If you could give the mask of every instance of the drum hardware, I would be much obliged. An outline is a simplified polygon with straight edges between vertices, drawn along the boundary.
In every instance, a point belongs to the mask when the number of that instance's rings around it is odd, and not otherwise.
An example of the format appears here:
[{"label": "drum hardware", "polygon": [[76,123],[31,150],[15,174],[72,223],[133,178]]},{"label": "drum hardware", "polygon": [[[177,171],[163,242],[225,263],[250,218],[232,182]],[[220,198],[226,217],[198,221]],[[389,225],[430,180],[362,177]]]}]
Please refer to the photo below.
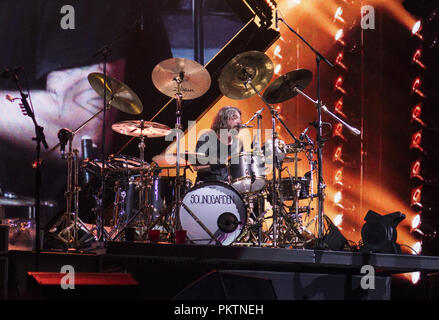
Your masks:
[{"label": "drum hardware", "polygon": [[[143,110],[143,105],[138,97],[127,85],[112,77],[107,75],[106,68],[109,49],[109,45],[106,45],[96,53],[101,53],[104,59],[103,68],[103,74],[99,73],[92,73],[88,75],[88,80],[90,85],[103,99],[103,119],[101,148],[103,169],[105,172],[105,158],[106,154],[105,149],[106,125],[106,116],[107,104],[110,105],[123,112],[131,114],[140,114]],[[98,236],[98,240],[105,240],[105,234],[103,212],[104,212],[103,201],[96,221]],[[105,178],[102,173],[101,180],[101,189],[102,199],[105,199]]]},{"label": "drum hardware", "polygon": [[[64,195],[66,202],[66,210],[62,217],[58,221],[50,230],[50,232],[55,233],[58,238],[66,244],[75,248],[90,241],[96,240],[91,230],[88,229],[79,217],[79,193],[81,189],[79,185],[79,151],[72,147],[74,135],[74,132],[67,129],[61,129],[58,134],[60,141],[61,151],[63,159],[67,160],[67,189]],[[85,234],[79,238],[79,230],[85,231]],[[65,147],[68,142],[68,153],[65,152]],[[61,226],[64,229],[58,230]]]},{"label": "drum hardware", "polygon": [[274,142],[272,147],[273,165],[273,174],[272,193],[273,201],[272,205],[273,215],[273,246],[277,247],[278,202],[277,195],[277,188],[278,183],[276,174],[280,164],[277,153],[275,149],[277,139],[276,126],[276,121],[279,121],[293,139],[296,145],[300,145],[300,142],[286,125],[283,120],[279,117],[279,113],[274,107],[270,105],[266,98],[259,93],[268,83],[271,79],[274,73],[273,64],[269,57],[263,53],[258,51],[249,51],[238,55],[229,62],[222,70],[219,80],[220,89],[223,94],[233,99],[238,99],[247,98],[256,94],[258,95],[271,112],[272,132],[272,141]]},{"label": "drum hardware", "polygon": [[[131,121],[124,121],[112,125],[112,129],[116,132],[122,134],[139,138],[139,142],[138,146],[140,163],[139,164],[140,170],[138,170],[139,178],[134,182],[132,180],[130,186],[133,187],[135,182],[136,190],[138,193],[138,207],[136,211],[131,207],[133,204],[133,198],[129,199],[127,205],[129,205],[128,212],[125,212],[125,222],[122,226],[117,226],[113,231],[111,235],[111,240],[116,240],[128,228],[135,228],[135,220],[138,218],[137,227],[148,229],[150,223],[148,223],[149,215],[148,211],[150,208],[148,204],[148,194],[146,191],[151,186],[151,167],[144,161],[145,147],[145,138],[163,137],[171,132],[171,129],[164,125],[153,122],[147,122],[143,120],[133,120]],[[146,217],[138,219],[140,215],[145,214]],[[144,175],[146,171],[148,175]]]},{"label": "drum hardware", "polygon": [[[263,242],[262,222],[264,218],[262,214],[262,204],[260,200],[264,200],[262,194],[248,193],[244,198],[246,202],[248,210],[247,222],[241,235],[237,240],[238,244],[244,237],[248,237],[246,241],[247,244],[261,246]],[[255,212],[254,200],[258,201],[257,212]]]},{"label": "drum hardware", "polygon": [[[182,127],[181,121],[182,115],[182,101],[194,99],[199,97],[206,93],[210,87],[211,83],[211,78],[209,72],[201,65],[195,61],[183,58],[173,58],[162,61],[153,68],[152,75],[152,82],[159,91],[168,96],[176,99],[176,121],[175,125],[176,133],[176,158],[180,159],[180,134]],[[175,204],[174,232],[181,229],[180,216],[181,196],[180,192],[181,188],[180,173],[180,160],[176,162]]]}]

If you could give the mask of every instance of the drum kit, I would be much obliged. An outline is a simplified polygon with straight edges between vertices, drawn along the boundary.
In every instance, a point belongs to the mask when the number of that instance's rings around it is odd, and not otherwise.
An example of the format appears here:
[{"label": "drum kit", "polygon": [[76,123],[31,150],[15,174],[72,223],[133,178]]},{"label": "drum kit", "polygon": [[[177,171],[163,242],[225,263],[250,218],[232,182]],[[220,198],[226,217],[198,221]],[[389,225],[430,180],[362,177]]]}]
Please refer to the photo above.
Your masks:
[{"label": "drum kit", "polygon": [[[205,160],[206,155],[180,150],[180,144],[176,142],[176,152],[156,155],[151,163],[144,162],[145,139],[165,137],[174,130],[160,123],[141,120],[132,120],[115,123],[110,127],[117,133],[138,139],[139,158],[121,154],[112,155],[105,159],[87,159],[79,166],[78,150],[73,150],[72,141],[78,131],[99,114],[102,110],[74,131],[63,129],[59,134],[61,150],[68,144],[68,151],[63,153],[68,164],[68,180],[66,194],[66,212],[51,230],[64,242],[74,247],[82,245],[85,239],[98,239],[95,232],[78,218],[78,195],[81,189],[78,180],[78,171],[82,169],[95,178],[104,178],[106,186],[111,186],[114,198],[111,218],[102,232],[106,241],[150,241],[151,230],[160,230],[160,240],[169,243],[178,243],[176,234],[182,231],[186,238],[185,243],[208,245],[229,245],[295,247],[311,243],[316,237],[303,222],[302,215],[310,215],[312,202],[315,197],[313,175],[316,167],[314,142],[303,132],[297,139],[279,116],[279,112],[271,105],[289,100],[302,92],[312,80],[312,73],[304,68],[292,71],[280,77],[268,86],[274,73],[274,67],[270,58],[260,51],[249,51],[237,55],[225,65],[218,80],[220,91],[227,97],[237,100],[247,99],[257,94],[265,104],[247,123],[257,119],[257,132],[251,152],[242,152],[229,158],[228,171],[229,181],[205,182],[193,185],[186,175],[186,171],[196,164],[190,159]],[[175,141],[180,141],[182,101],[197,98],[206,93],[212,83],[209,72],[197,62],[182,58],[172,58],[161,62],[152,70],[153,85],[162,93],[176,100]],[[108,102],[105,108],[113,107],[124,113],[139,114],[143,111],[142,103],[136,94],[126,85],[115,78],[92,72],[88,78],[91,87]],[[260,132],[262,111],[266,106],[272,114],[272,139],[262,143]],[[278,138],[275,128],[277,120],[285,127],[294,142],[289,144]],[[104,188],[102,184],[96,194],[96,215],[102,219]],[[299,154],[305,154],[311,169],[303,176],[298,175]],[[159,174],[168,169],[175,169],[176,177]],[[294,164],[294,174],[289,173],[288,163]],[[270,179],[267,164],[272,164],[272,176]]]}]

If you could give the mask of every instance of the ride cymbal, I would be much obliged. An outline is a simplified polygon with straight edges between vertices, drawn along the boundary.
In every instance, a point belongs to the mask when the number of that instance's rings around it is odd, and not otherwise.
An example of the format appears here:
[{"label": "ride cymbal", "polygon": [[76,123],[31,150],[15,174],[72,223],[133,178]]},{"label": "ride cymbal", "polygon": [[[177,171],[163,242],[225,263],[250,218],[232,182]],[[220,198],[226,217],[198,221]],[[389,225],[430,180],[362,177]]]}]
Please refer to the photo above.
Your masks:
[{"label": "ride cymbal", "polygon": [[294,97],[299,93],[294,90],[294,87],[302,91],[307,87],[310,82],[312,78],[312,72],[306,69],[298,69],[285,74],[281,76],[272,83],[264,92],[263,96],[266,101],[271,104],[280,103],[290,99]]},{"label": "ride cymbal", "polygon": [[[272,62],[268,56],[262,52],[258,51],[249,51],[237,55],[229,61],[223,69],[219,78],[219,87],[222,93],[229,98],[237,100],[249,98],[257,93],[255,90],[259,92],[263,90],[270,81],[274,72],[274,67]],[[254,87],[254,89],[247,83],[249,80]]]},{"label": "ride cymbal", "polygon": [[178,80],[182,81],[181,82],[180,92],[181,91],[183,100],[189,100],[197,98],[203,95],[210,88],[211,82],[211,78],[209,72],[201,65],[197,62],[184,58],[171,58],[161,62],[155,66],[152,72],[152,79],[153,83],[158,90],[169,97],[175,97],[178,90]]},{"label": "ride cymbal", "polygon": [[[132,114],[140,114],[143,110],[143,106],[138,96],[127,85],[116,79],[108,75],[106,84],[107,91],[106,100],[110,105],[119,110],[125,113]],[[88,80],[92,88],[102,97],[104,96],[104,75],[100,73],[92,73],[88,75]]]},{"label": "ride cymbal", "polygon": [[119,122],[112,125],[112,130],[121,134],[130,136],[139,137],[146,137],[151,138],[162,137],[168,135],[172,130],[167,126],[159,123],[140,120],[128,120],[126,121]]}]

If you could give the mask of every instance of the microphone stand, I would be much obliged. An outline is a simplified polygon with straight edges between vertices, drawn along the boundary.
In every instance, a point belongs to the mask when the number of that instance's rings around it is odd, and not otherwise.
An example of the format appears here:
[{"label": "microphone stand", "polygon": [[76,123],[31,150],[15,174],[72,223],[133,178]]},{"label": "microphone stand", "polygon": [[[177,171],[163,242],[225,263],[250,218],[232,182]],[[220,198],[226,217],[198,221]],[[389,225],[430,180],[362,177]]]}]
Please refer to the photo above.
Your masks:
[{"label": "microphone stand", "polygon": [[[40,203],[41,181],[40,156],[41,142],[46,149],[48,149],[48,145],[45,138],[44,131],[43,133],[44,128],[38,125],[33,111],[30,107],[27,101],[28,96],[24,94],[19,82],[19,78],[16,71],[15,73],[14,71],[13,78],[17,88],[20,93],[22,103],[27,115],[31,118],[34,124],[36,136],[32,140],[36,141],[36,156],[37,160],[36,164],[35,187],[35,217],[36,227],[35,250],[38,255],[41,251],[41,245],[40,222]],[[36,267],[38,271],[38,262]]]},{"label": "microphone stand", "polygon": [[323,248],[323,227],[324,229],[323,214],[324,200],[325,196],[324,191],[325,187],[323,180],[322,156],[323,150],[324,140],[322,137],[322,109],[320,93],[320,63],[322,60],[331,67],[335,66],[330,62],[321,54],[315,49],[299,34],[292,28],[288,25],[282,17],[277,17],[276,24],[278,20],[281,21],[286,25],[289,30],[295,34],[313,51],[316,56],[317,80],[317,101],[316,105],[317,109],[317,119],[316,123],[317,135],[317,150],[318,172],[318,238],[316,242],[317,249]]}]

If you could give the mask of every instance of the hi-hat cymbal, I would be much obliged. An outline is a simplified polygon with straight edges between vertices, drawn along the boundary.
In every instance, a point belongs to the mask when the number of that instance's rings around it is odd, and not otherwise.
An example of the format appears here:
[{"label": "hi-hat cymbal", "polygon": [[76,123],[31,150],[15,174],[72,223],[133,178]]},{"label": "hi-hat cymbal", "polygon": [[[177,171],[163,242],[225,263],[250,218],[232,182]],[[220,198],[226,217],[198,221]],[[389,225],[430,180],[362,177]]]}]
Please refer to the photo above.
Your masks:
[{"label": "hi-hat cymbal", "polygon": [[219,87],[222,93],[229,98],[237,100],[249,98],[257,93],[247,82],[250,78],[252,84],[258,92],[262,91],[270,81],[274,72],[274,67],[272,62],[269,57],[262,52],[258,51],[247,51],[236,56],[229,61],[223,69],[219,78]]},{"label": "hi-hat cymbal", "polygon": [[[120,81],[110,76],[107,76],[107,91],[106,100],[110,105],[123,112],[130,114],[140,114],[143,110],[143,106],[138,96],[126,85]],[[104,96],[104,75],[100,73],[92,73],[88,75],[88,80],[92,88],[102,97]]]},{"label": "hi-hat cymbal", "polygon": [[168,135],[172,130],[165,125],[159,123],[140,120],[128,120],[126,121],[119,122],[112,125],[112,130],[119,133],[130,136],[139,137],[146,137],[151,138],[162,137]]},{"label": "hi-hat cymbal", "polygon": [[177,92],[177,80],[181,79],[181,91],[183,100],[189,100],[197,98],[203,95],[210,88],[211,82],[211,78],[209,72],[201,65],[197,62],[184,58],[171,58],[161,62],[155,66],[152,72],[152,79],[153,83],[158,90],[169,97],[175,97]]},{"label": "hi-hat cymbal", "polygon": [[[153,157],[152,160],[155,163],[160,167],[165,168],[173,168],[176,166],[177,162],[177,156],[173,154],[167,153],[165,154],[160,154]],[[189,162],[184,159],[184,158],[180,157],[179,165],[182,167],[189,166]]]},{"label": "hi-hat cymbal", "polygon": [[281,76],[272,83],[264,92],[263,96],[268,103],[273,104],[283,102],[290,99],[294,97],[298,94],[294,89],[295,87],[301,91],[305,89],[311,81],[312,77],[312,72],[306,69],[298,69],[285,74]]}]

